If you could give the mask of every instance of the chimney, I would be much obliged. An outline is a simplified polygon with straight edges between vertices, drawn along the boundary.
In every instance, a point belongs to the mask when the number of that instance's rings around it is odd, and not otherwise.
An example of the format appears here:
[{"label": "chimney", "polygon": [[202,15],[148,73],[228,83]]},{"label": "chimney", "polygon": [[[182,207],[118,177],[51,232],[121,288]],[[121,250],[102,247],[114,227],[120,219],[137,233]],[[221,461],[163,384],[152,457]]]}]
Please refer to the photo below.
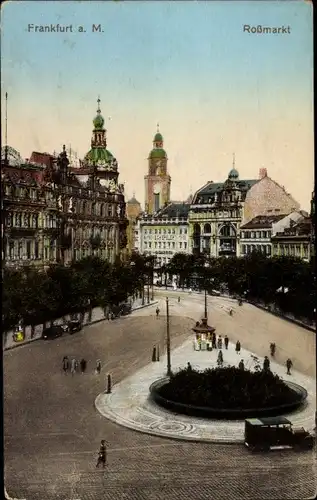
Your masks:
[{"label": "chimney", "polygon": [[267,176],[267,169],[265,168],[260,168],[259,173],[259,179],[261,179]]}]

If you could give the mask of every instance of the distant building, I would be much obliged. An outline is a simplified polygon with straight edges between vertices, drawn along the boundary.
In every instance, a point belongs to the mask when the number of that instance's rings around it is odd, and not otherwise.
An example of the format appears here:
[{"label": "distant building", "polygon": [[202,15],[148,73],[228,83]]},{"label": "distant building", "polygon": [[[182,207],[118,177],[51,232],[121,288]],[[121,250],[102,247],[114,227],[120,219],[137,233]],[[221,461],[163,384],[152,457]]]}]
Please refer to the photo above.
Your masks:
[{"label": "distant building", "polygon": [[243,213],[243,219],[242,223],[244,224],[251,220],[258,215],[272,215],[287,214],[300,209],[300,205],[290,194],[286,192],[284,187],[279,185],[276,181],[272,180],[267,174],[267,170],[261,167],[260,171],[259,180],[253,184],[246,194]]},{"label": "distant building", "polygon": [[227,178],[224,182],[215,183],[210,181],[196,192],[190,205],[189,218],[190,243],[191,251],[195,254],[203,253],[207,256],[217,257],[224,256],[240,255],[240,247],[239,242],[240,230],[240,226],[243,216],[243,208],[246,195],[253,185],[259,181],[257,179],[245,180],[240,180],[238,172],[235,167],[235,161],[233,161],[233,167],[230,171]]},{"label": "distant building", "polygon": [[190,205],[183,202],[172,202],[154,214],[144,214],[138,218],[136,228],[136,244],[138,252],[155,256],[155,268],[167,265],[174,255],[181,252],[186,253],[190,251],[188,235],[188,214]]},{"label": "distant building", "polygon": [[[203,253],[211,257],[242,255],[251,250],[256,245],[269,255],[271,251],[271,244],[267,233],[271,231],[269,219],[263,220],[264,216],[277,216],[276,221],[299,208],[299,204],[280,186],[268,176],[266,169],[260,168],[259,179],[239,180],[239,172],[235,169],[235,160],[225,182],[215,183],[211,181],[197,191],[191,204],[189,215],[189,221],[191,248],[193,253]],[[257,235],[251,238],[251,230],[257,228],[245,227],[250,222],[254,225],[261,225],[252,234]],[[259,215],[262,219],[255,220]],[[244,231],[240,233],[243,226]]]},{"label": "distant building", "polygon": [[148,159],[148,173],[145,177],[145,212],[149,214],[153,214],[157,212],[170,201],[170,192],[171,178],[168,173],[167,168],[168,157],[166,152],[163,148],[163,137],[158,128],[153,141],[153,148],[150,153]]},{"label": "distant building", "polygon": [[137,246],[135,240],[135,234],[137,223],[137,219],[141,213],[141,205],[136,199],[134,193],[133,196],[127,203],[126,206],[126,213],[128,221],[127,234],[127,254],[130,255],[133,251],[137,250]]},{"label": "distant building", "polygon": [[98,100],[97,114],[93,121],[94,127],[90,150],[81,162],[79,167],[70,167],[65,146],[58,157],[45,153],[33,152],[29,160],[24,162],[18,152],[9,146],[1,153],[2,181],[3,197],[2,210],[4,249],[3,258],[6,266],[34,265],[43,267],[59,262],[66,264],[90,255],[97,255],[111,262],[122,256],[127,244],[126,231],[127,221],[123,184],[118,183],[118,162],[107,149],[106,134]]},{"label": "distant building", "polygon": [[284,214],[276,215],[261,215],[257,216],[250,221],[240,226],[240,238],[241,256],[244,256],[255,251],[260,252],[268,256],[272,256],[272,245],[271,238],[275,233],[283,231],[285,228],[289,227],[291,223],[296,221],[302,218],[302,212],[293,212],[288,215]]},{"label": "distant building", "polygon": [[272,247],[272,256],[291,256],[300,258],[306,261],[309,261],[311,257],[311,219],[307,216],[303,215],[295,221],[291,220],[289,226],[280,231],[278,231],[271,237]]}]

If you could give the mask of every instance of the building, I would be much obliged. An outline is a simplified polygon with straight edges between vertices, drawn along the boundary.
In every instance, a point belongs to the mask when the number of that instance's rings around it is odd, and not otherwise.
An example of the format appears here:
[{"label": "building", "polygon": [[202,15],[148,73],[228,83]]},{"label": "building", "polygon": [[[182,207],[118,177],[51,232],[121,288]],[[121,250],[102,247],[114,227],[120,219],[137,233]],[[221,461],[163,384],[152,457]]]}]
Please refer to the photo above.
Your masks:
[{"label": "building", "polygon": [[133,196],[127,203],[126,206],[126,213],[128,221],[127,234],[127,254],[130,255],[133,251],[137,250],[135,239],[137,223],[137,219],[140,215],[142,210],[141,209],[141,205],[136,199],[134,193]]},{"label": "building", "polygon": [[293,223],[302,218],[302,212],[297,211],[290,214],[270,215],[261,215],[257,216],[247,223],[240,226],[240,237],[241,257],[255,251],[261,252],[268,256],[272,256],[272,246],[271,237],[277,233],[282,231]]},{"label": "building", "polygon": [[312,194],[311,203],[310,217],[311,221],[311,244],[310,253],[311,257],[315,257],[315,226],[316,222],[315,217],[315,189]]},{"label": "building", "polygon": [[278,231],[271,237],[272,245],[272,256],[291,256],[300,258],[306,261],[309,261],[311,257],[311,219],[307,215],[303,215],[295,221],[291,219],[289,227],[285,227],[282,231]]},{"label": "building", "polygon": [[[235,167],[235,161],[233,161],[233,167],[230,171],[226,180],[220,183],[209,182],[195,193],[190,209],[189,216],[190,244],[193,253],[204,253],[209,256],[216,257],[222,256],[245,255],[241,252],[254,243],[243,232],[244,242],[240,241],[241,235],[240,231],[242,226],[252,221],[258,216],[274,216],[285,215],[299,208],[299,204],[280,186],[268,176],[266,169],[260,168],[259,179],[239,180],[239,174]],[[262,234],[270,230],[267,226],[257,230],[261,232],[257,244],[265,247],[266,252],[270,251],[270,240]]]},{"label": "building", "polygon": [[290,194],[286,192],[284,186],[281,186],[267,175],[267,170],[264,168],[260,168],[259,181],[253,184],[246,194],[243,213],[243,225],[259,215],[272,215],[287,214],[300,209],[300,205]]},{"label": "building", "polygon": [[155,267],[161,267],[167,264],[176,253],[189,253],[190,249],[188,235],[188,213],[191,205],[181,202],[171,202],[160,210],[154,214],[145,214],[137,219],[136,234],[136,243],[137,249],[141,254],[155,255]]},{"label": "building", "polygon": [[127,223],[123,184],[118,183],[118,162],[107,148],[106,132],[98,98],[97,114],[93,121],[94,126],[90,149],[78,167],[70,166],[65,147],[58,157],[44,153],[33,152],[29,162],[24,162],[17,152],[11,148],[6,156],[2,155],[4,193],[3,208],[4,212],[5,260],[7,265],[19,266],[25,264],[44,266],[58,262],[66,264],[90,255],[96,255],[112,263],[123,254],[127,242],[126,231]]},{"label": "building", "polygon": [[53,195],[52,190],[45,187],[45,166],[24,161],[16,150],[8,146],[6,156],[2,155],[2,178],[3,200],[3,234],[4,262],[7,267],[14,267],[24,265],[33,265],[41,267],[46,263],[56,263],[57,241],[57,221],[58,215],[57,202]]},{"label": "building", "polygon": [[154,214],[170,201],[170,192],[171,178],[168,173],[167,168],[167,164],[168,160],[166,152],[163,147],[163,138],[158,128],[153,141],[153,147],[148,158],[148,174],[144,177],[145,181],[145,212],[149,214]]},{"label": "building", "polygon": [[246,195],[249,189],[258,181],[257,179],[247,180],[240,180],[238,172],[235,167],[235,163],[233,160],[233,167],[230,171],[227,178],[224,182],[215,183],[210,181],[196,192],[193,198],[189,213],[189,221],[190,243],[191,252],[198,254],[203,253],[212,257],[236,255],[240,254],[239,238],[240,236],[240,225],[243,218],[243,208]]}]

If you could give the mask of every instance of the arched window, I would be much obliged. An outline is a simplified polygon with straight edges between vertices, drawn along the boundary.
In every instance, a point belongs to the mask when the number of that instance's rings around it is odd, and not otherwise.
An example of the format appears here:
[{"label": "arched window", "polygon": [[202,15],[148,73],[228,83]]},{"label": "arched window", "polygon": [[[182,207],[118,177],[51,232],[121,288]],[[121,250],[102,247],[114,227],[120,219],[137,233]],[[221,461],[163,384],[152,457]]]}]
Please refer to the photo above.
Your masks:
[{"label": "arched window", "polygon": [[206,234],[210,234],[211,232],[211,225],[208,223],[204,225],[204,233]]}]

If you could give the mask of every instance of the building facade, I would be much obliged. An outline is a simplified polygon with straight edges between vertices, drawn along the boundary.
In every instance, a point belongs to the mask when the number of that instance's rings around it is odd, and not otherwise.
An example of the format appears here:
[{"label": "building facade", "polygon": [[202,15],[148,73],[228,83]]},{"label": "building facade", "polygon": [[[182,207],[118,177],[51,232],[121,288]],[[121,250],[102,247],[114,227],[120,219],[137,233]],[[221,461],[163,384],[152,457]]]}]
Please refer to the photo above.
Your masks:
[{"label": "building facade", "polygon": [[129,256],[134,251],[138,250],[135,239],[137,227],[137,219],[140,215],[142,210],[141,209],[141,205],[136,199],[134,193],[133,196],[127,203],[126,206],[126,212],[128,221],[127,234],[127,255]]},{"label": "building facade", "polygon": [[207,256],[217,257],[224,256],[240,255],[240,247],[239,243],[240,233],[240,225],[243,218],[243,207],[247,191],[258,181],[256,179],[250,180],[240,180],[238,172],[233,163],[233,168],[231,169],[225,182],[219,183],[209,182],[195,193],[190,208],[189,217],[190,248],[192,253],[196,254],[203,253]]},{"label": "building facade", "polygon": [[308,262],[311,258],[311,221],[310,217],[302,216],[295,221],[292,220],[289,227],[285,227],[282,231],[278,231],[271,237],[272,245],[272,256],[291,256],[300,258]]},{"label": "building facade", "polygon": [[[208,256],[214,257],[225,256],[241,256],[257,245],[266,253],[271,252],[271,243],[267,233],[271,230],[269,226],[260,228],[256,231],[249,232],[245,225],[252,220],[256,225],[261,222],[253,220],[259,216],[274,217],[278,220],[293,211],[299,209],[299,204],[280,186],[274,181],[268,177],[266,169],[260,168],[259,179],[239,180],[239,174],[233,162],[233,167],[230,171],[227,179],[222,183],[209,182],[195,193],[189,213],[189,225],[191,249],[193,253],[204,253]],[[268,224],[262,220],[261,224]],[[245,230],[241,232],[242,225]]]},{"label": "building facade", "polygon": [[158,128],[153,141],[153,147],[148,158],[148,174],[144,177],[145,181],[145,212],[149,214],[153,214],[157,212],[170,201],[170,192],[171,178],[169,174],[168,175],[167,164],[168,160],[166,152],[163,147],[163,138]]},{"label": "building facade", "polygon": [[126,232],[127,224],[123,184],[118,184],[118,162],[107,149],[106,134],[98,100],[97,114],[93,122],[94,127],[91,148],[78,167],[70,167],[65,146],[58,158],[44,153],[32,153],[31,160],[44,161],[42,165],[32,162],[24,163],[13,150],[11,162],[9,158],[2,158],[4,174],[4,207],[5,261],[7,265],[19,266],[25,264],[44,266],[58,262],[66,264],[90,255],[96,255],[111,262],[120,257],[127,244]]},{"label": "building facade", "polygon": [[172,202],[154,214],[148,214],[138,218],[136,229],[136,248],[141,253],[155,256],[155,267],[158,268],[168,264],[172,258],[177,253],[189,253],[190,249],[189,245],[188,230],[188,214],[190,205],[185,203]]}]

